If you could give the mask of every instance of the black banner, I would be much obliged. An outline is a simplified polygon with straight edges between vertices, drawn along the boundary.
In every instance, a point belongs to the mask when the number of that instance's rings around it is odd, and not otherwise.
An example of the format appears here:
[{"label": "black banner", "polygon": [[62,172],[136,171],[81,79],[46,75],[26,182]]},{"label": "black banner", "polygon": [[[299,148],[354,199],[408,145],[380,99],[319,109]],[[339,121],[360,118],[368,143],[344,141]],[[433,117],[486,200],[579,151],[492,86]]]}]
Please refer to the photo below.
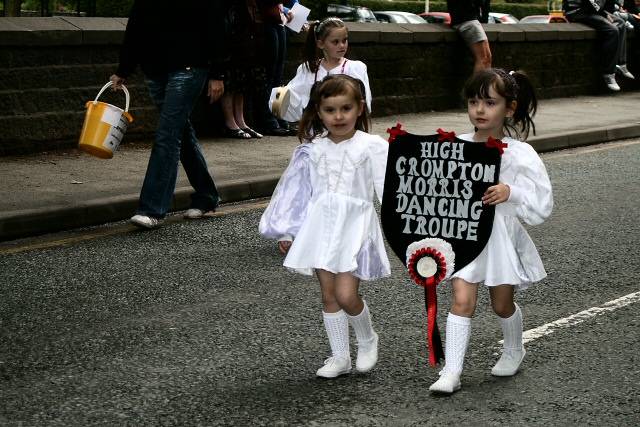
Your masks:
[{"label": "black banner", "polygon": [[406,250],[409,244],[425,238],[440,238],[451,244],[455,255],[455,271],[462,269],[477,257],[485,247],[492,230],[495,206],[483,205],[481,199],[487,188],[498,183],[501,154],[499,149],[480,143],[469,142],[456,138],[454,134],[438,130],[439,134],[426,136],[407,134],[394,135],[389,150],[381,214],[382,226],[388,242],[397,256],[406,265]]}]

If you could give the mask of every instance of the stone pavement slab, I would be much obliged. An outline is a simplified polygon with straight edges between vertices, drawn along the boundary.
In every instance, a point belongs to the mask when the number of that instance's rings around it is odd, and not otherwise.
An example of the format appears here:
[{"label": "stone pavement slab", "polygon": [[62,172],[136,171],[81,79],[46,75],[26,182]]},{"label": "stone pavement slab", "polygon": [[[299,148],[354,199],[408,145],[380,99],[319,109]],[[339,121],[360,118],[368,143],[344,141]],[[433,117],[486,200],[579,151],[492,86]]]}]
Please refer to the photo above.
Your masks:
[{"label": "stone pavement slab", "polygon": [[[124,144],[111,160],[98,159],[76,150],[69,150],[16,157],[0,157],[0,240],[6,240],[49,232],[125,219],[134,214],[149,155],[149,144]],[[541,100],[535,122],[538,136],[529,137],[529,142],[539,151],[549,151],[625,138],[640,136],[640,91],[609,96],[595,96]],[[266,137],[260,140],[202,139],[203,150],[224,202],[229,202],[269,196],[298,141],[296,137]],[[471,131],[466,112],[461,110],[408,114],[374,118],[372,132],[387,137],[386,129],[399,121],[408,132],[419,134],[433,134],[438,127],[462,133]],[[188,195],[191,191],[183,171],[180,170],[173,210],[185,210],[188,206]]]}]

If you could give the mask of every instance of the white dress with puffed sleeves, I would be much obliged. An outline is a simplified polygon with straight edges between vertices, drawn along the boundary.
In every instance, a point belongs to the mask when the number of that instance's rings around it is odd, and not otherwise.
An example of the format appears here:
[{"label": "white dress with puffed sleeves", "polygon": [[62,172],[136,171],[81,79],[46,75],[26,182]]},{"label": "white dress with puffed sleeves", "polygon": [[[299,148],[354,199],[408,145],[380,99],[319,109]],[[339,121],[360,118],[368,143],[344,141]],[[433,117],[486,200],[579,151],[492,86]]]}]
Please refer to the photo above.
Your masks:
[{"label": "white dress with puffed sleeves", "polygon": [[[508,145],[502,156],[499,181],[510,186],[510,196],[507,201],[496,205],[494,221],[491,235],[485,248],[476,259],[453,275],[472,283],[483,283],[488,286],[493,286],[505,284],[514,285],[519,289],[525,289],[531,284],[546,278],[546,272],[535,245],[519,220],[531,225],[539,224],[549,217],[553,208],[552,187],[544,164],[531,145],[506,136],[502,141]],[[473,134],[465,134],[457,137],[467,141],[473,141]]]},{"label": "white dress with puffed sleeves", "polygon": [[[354,61],[344,58],[341,64],[329,70],[320,65],[315,73],[310,71],[306,64],[300,64],[294,77],[287,85],[290,98],[288,108],[282,115],[282,119],[291,122],[295,122],[301,119],[303,112],[309,101],[311,89],[314,83],[321,80],[328,75],[345,74],[362,81],[365,88],[365,98],[369,112],[371,112],[371,104],[372,98],[366,64],[360,61]],[[272,109],[278,88],[274,88],[271,93],[269,103],[270,111]]]},{"label": "white dress with puffed sleeves", "polygon": [[295,151],[289,165],[282,176],[260,221],[259,229],[262,236],[280,240],[294,240],[283,264],[288,269],[307,275],[313,274],[313,269],[321,269],[335,273],[348,272],[363,280],[371,280],[390,275],[390,264],[385,250],[383,236],[373,202],[376,194],[381,202],[389,143],[380,137],[357,131],[353,137],[337,144],[326,137],[318,137],[311,143],[301,144]]}]

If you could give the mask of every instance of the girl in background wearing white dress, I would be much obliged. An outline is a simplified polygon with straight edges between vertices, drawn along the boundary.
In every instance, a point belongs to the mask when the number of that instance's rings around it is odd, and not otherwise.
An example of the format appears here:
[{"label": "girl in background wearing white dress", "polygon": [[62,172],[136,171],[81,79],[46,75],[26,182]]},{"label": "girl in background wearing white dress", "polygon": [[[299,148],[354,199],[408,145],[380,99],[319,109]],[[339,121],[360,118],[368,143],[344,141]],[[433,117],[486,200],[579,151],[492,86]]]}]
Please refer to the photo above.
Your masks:
[{"label": "girl in background wearing white dress", "polygon": [[367,372],[375,366],[378,356],[378,335],[373,329],[368,306],[358,293],[360,280],[372,280],[390,275],[390,267],[373,201],[375,193],[381,201],[387,159],[388,143],[380,137],[368,134],[369,118],[364,99],[365,91],[362,82],[346,75],[330,75],[314,86],[309,105],[302,118],[298,133],[301,143],[295,150],[289,165],[278,183],[271,200],[260,221],[260,233],[265,237],[278,239],[280,251],[286,255],[283,265],[290,270],[307,275],[315,273],[320,283],[323,307],[323,319],[332,354],[315,374],[320,377],[333,378],[350,372],[352,366],[349,347],[349,324],[354,328],[358,346],[356,369],[360,372]]},{"label": "girl in background wearing white dress", "polygon": [[[309,101],[311,89],[314,83],[321,80],[326,76],[332,74],[345,74],[362,81],[365,89],[364,94],[367,107],[371,113],[371,94],[366,66],[362,61],[349,60],[345,57],[348,47],[348,31],[343,21],[335,17],[331,17],[321,21],[317,21],[311,24],[308,31],[305,48],[305,62],[299,65],[295,77],[287,84],[290,94],[290,102],[286,111],[280,113],[281,118],[289,122],[295,122],[299,121]],[[270,107],[271,109],[278,88],[271,91]]]},{"label": "girl in background wearing white dress", "polygon": [[534,244],[519,220],[531,225],[541,224],[552,212],[553,202],[551,185],[544,164],[531,146],[510,136],[526,139],[530,128],[536,133],[532,119],[538,105],[533,88],[527,76],[520,72],[508,73],[500,69],[489,69],[475,73],[465,85],[464,96],[467,101],[469,119],[475,128],[475,133],[458,136],[470,142],[484,143],[490,138],[496,138],[507,144],[502,155],[499,183],[487,189],[482,199],[484,204],[496,206],[492,234],[482,253],[471,263],[455,273],[451,282],[453,294],[452,305],[446,323],[445,365],[440,374],[440,378],[429,388],[432,392],[449,394],[461,389],[460,377],[470,336],[471,320],[476,307],[478,285],[483,282],[489,289],[492,308],[499,317],[504,337],[502,355],[490,372],[495,376],[512,376],[517,372],[524,357],[522,312],[514,300],[515,289],[521,290],[547,276]]}]

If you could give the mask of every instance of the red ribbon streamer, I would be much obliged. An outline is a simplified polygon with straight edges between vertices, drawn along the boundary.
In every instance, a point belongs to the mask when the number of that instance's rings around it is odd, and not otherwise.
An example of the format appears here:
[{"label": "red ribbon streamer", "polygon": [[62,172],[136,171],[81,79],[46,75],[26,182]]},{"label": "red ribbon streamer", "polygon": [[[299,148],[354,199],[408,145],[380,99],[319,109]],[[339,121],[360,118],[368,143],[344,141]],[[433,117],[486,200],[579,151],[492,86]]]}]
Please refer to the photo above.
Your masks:
[{"label": "red ribbon streamer", "polygon": [[490,148],[495,148],[499,150],[501,156],[504,152],[504,148],[505,148],[509,147],[507,143],[503,143],[500,139],[492,138],[494,137],[489,136],[487,141],[485,145]]},{"label": "red ribbon streamer", "polygon": [[[412,254],[409,260],[408,265],[409,274],[415,283],[425,288],[425,305],[427,312],[427,340],[429,363],[432,366],[436,366],[440,361],[444,359],[444,353],[441,339],[437,323],[437,297],[436,286],[444,279],[446,272],[446,263],[444,258],[440,252],[430,247],[419,249]],[[426,256],[431,257],[436,263],[438,267],[435,275],[430,277],[423,277],[418,274],[416,267],[419,260]]]},{"label": "red ribbon streamer", "polygon": [[[436,285],[434,281],[433,281],[425,287],[425,304],[427,311],[427,332],[428,348],[429,364],[432,366],[436,366],[439,362],[441,358],[442,348],[441,340],[439,338],[439,333],[436,322],[437,314],[437,300]],[[436,344],[435,334],[438,334],[438,344]]]},{"label": "red ribbon streamer", "polygon": [[397,122],[395,126],[387,129],[386,132],[390,134],[388,141],[390,143],[394,142],[397,136],[407,134],[406,130],[401,129],[402,125],[400,122]]},{"label": "red ribbon streamer", "polygon": [[450,132],[447,132],[442,129],[443,128],[438,128],[437,131],[438,135],[439,133],[438,140],[440,142],[448,141],[453,142],[455,139],[456,135],[454,131]]}]

